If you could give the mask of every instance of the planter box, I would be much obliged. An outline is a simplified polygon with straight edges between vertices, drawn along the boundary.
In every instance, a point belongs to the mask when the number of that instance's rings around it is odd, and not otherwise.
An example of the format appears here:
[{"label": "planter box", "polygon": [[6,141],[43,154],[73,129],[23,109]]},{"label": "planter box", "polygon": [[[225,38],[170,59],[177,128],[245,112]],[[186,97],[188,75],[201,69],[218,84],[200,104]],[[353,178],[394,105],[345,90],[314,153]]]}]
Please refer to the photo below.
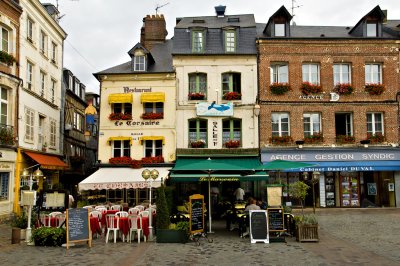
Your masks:
[{"label": "planter box", "polygon": [[188,239],[188,236],[186,231],[185,230],[181,230],[161,229],[157,229],[156,240],[157,243],[187,243]]},{"label": "planter box", "polygon": [[296,241],[301,242],[317,242],[319,241],[318,232],[318,224],[314,224],[316,225],[297,225],[296,228]]}]

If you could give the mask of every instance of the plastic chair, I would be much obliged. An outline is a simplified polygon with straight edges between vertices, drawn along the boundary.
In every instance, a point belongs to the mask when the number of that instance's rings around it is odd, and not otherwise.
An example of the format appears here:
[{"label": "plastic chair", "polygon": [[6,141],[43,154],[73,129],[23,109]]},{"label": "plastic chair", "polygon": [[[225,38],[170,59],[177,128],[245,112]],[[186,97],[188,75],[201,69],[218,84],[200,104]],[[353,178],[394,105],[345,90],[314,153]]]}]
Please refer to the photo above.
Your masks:
[{"label": "plastic chair", "polygon": [[131,207],[128,211],[128,214],[134,214],[139,215],[140,211],[138,208],[134,207],[132,209]]},{"label": "plastic chair", "polygon": [[[128,217],[129,221],[129,243],[131,243],[132,237],[132,235],[134,240],[135,236],[135,232],[137,232],[138,237],[138,243],[140,243],[140,241],[141,233],[144,238],[146,243],[146,239],[141,228],[142,228],[142,224],[141,217],[138,215],[134,214],[130,214]],[[140,228],[138,228],[138,220],[140,224]]]},{"label": "plastic chair", "polygon": [[145,209],[146,208],[142,205],[138,205],[134,207],[137,208],[141,211],[144,211]]},{"label": "plastic chair", "polygon": [[49,216],[52,217],[56,217],[56,215],[62,214],[62,212],[56,211],[57,212],[53,212],[49,213]]},{"label": "plastic chair", "polygon": [[97,210],[101,208],[101,209],[104,208],[107,210],[106,206],[102,205],[97,205],[99,206],[95,206],[96,211]]},{"label": "plastic chair", "polygon": [[97,208],[96,206],[95,210],[99,211],[103,214],[107,212],[107,208],[105,207],[99,207]]},{"label": "plastic chair", "polygon": [[101,220],[103,213],[101,211],[97,210],[92,210],[89,215],[91,216],[89,217],[97,217],[100,229],[101,229],[101,230],[103,234],[103,229],[102,227]]},{"label": "plastic chair", "polygon": [[110,209],[113,210],[121,211],[121,205],[112,205]]},{"label": "plastic chair", "polygon": [[149,215],[149,211],[147,210],[143,210],[145,211],[141,211],[140,214],[142,217],[148,217]]},{"label": "plastic chair", "polygon": [[60,213],[55,215],[56,221],[56,225],[57,227],[61,227],[65,221],[66,219],[66,214],[60,212]]},{"label": "plastic chair", "polygon": [[42,225],[46,227],[50,227],[51,221],[49,214],[40,214],[40,221]]},{"label": "plastic chair", "polygon": [[117,235],[117,234],[119,231],[119,216],[113,215],[114,214],[109,214],[107,215],[106,216],[107,231],[106,236],[106,243],[108,243],[110,232],[113,232],[114,236],[114,243],[116,243]]},{"label": "plastic chair", "polygon": [[119,211],[115,213],[116,216],[123,217],[128,217],[129,213],[128,215],[128,212],[124,211]]},{"label": "plastic chair", "polygon": [[84,206],[81,208],[89,209],[90,210],[94,207],[89,205],[88,206]]}]

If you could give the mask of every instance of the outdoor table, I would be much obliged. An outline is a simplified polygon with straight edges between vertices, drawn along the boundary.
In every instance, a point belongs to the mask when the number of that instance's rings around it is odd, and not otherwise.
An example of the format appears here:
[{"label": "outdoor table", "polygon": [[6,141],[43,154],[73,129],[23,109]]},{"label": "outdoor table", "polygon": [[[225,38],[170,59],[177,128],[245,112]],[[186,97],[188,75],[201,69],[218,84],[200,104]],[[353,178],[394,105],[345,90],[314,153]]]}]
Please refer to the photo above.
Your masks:
[{"label": "outdoor table", "polygon": [[99,224],[99,220],[98,217],[90,217],[90,226],[92,234],[99,233],[97,234],[101,234],[101,232],[102,232]]}]

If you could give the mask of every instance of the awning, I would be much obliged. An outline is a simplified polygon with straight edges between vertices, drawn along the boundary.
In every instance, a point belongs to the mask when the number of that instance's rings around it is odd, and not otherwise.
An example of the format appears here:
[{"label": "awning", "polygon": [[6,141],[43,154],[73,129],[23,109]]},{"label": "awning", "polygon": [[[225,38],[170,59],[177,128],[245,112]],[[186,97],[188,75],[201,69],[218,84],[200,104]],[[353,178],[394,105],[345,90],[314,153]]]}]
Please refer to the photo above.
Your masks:
[{"label": "awning", "polygon": [[69,166],[58,157],[53,155],[48,155],[37,153],[26,151],[25,152],[26,156],[27,155],[39,164],[40,164],[40,168],[46,169],[59,170],[64,170],[68,168]]},{"label": "awning", "polygon": [[133,94],[131,93],[119,93],[115,94],[111,94],[108,96],[108,100],[109,104],[114,103],[132,103],[133,101]]},{"label": "awning", "polygon": [[140,137],[139,140],[142,145],[143,143],[143,141],[150,140],[162,140],[162,143],[164,146],[165,142],[165,138],[162,136],[142,136],[144,137]]},{"label": "awning", "polygon": [[111,144],[111,142],[114,141],[118,140],[120,141],[129,140],[131,145],[132,145],[132,137],[127,137],[120,136],[116,137],[109,137],[107,141],[110,146]]},{"label": "awning", "polygon": [[312,167],[303,167],[296,169],[291,169],[285,170],[282,172],[308,172],[317,171],[321,172],[326,171],[400,171],[400,161],[318,161],[312,162],[307,161],[303,163],[316,164]]},{"label": "awning", "polygon": [[[112,167],[108,168],[101,168],[91,175],[79,183],[79,191],[88,190],[100,190],[104,189],[108,190],[123,189],[147,188],[150,187],[150,181],[145,181],[142,176],[142,173],[145,168],[135,169],[127,167]],[[161,183],[161,179],[165,180],[168,176],[170,168],[155,168],[159,173],[159,177],[155,180],[152,181],[152,187],[160,187]],[[154,168],[148,168],[151,170]]]},{"label": "awning", "polygon": [[163,92],[151,92],[147,93],[142,93],[141,96],[141,103],[150,102],[165,102],[165,93]]}]

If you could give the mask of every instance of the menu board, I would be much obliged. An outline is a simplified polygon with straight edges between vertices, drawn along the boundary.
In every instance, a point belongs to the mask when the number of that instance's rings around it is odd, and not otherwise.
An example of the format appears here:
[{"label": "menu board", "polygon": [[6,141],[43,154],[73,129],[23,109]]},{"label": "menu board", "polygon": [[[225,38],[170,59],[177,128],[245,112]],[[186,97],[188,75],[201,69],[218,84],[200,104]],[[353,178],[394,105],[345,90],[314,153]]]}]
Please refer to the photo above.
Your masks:
[{"label": "menu board", "polygon": [[268,206],[282,206],[282,186],[268,186],[267,189],[267,196]]},{"label": "menu board", "polygon": [[46,207],[65,207],[65,193],[61,193],[55,192],[53,193],[47,193],[46,196]]},{"label": "menu board", "polygon": [[89,215],[89,209],[81,208],[74,209],[67,209],[67,220],[66,224],[67,234],[67,250],[69,247],[69,242],[88,241],[89,243],[89,247],[91,247],[91,235],[89,234],[90,230]]},{"label": "menu board", "polygon": [[190,234],[200,233],[204,232],[204,196],[199,194],[194,194],[189,197],[190,204],[189,208],[190,216]]},{"label": "menu board", "polygon": [[284,213],[283,208],[268,208],[268,215],[269,231],[272,232],[276,232],[285,231],[284,224]]},{"label": "menu board", "polygon": [[251,243],[261,242],[268,243],[269,243],[268,219],[268,218],[265,210],[250,210],[249,213],[250,219],[249,217],[250,229],[250,235]]}]

